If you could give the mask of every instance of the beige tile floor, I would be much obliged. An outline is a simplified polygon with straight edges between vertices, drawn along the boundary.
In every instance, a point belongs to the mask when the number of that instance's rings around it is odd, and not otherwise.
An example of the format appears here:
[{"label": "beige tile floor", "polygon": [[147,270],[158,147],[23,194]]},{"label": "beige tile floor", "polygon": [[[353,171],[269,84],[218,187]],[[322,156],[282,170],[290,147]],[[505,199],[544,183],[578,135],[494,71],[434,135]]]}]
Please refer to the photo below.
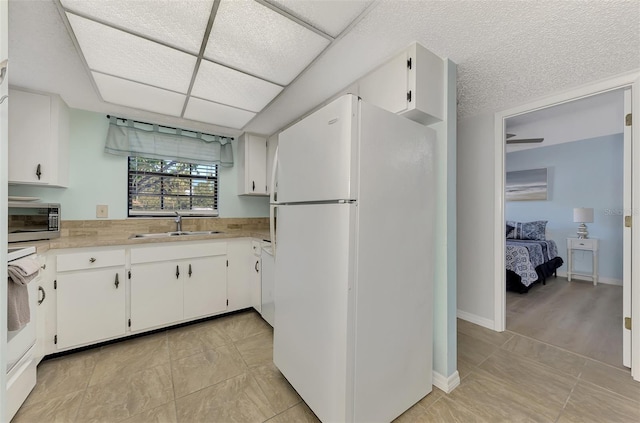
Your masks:
[{"label": "beige tile floor", "polygon": [[[272,363],[272,329],[253,311],[224,317],[42,362],[38,370],[38,384],[12,422],[185,422],[318,422],[316,418]],[[633,382],[627,372],[511,332],[496,333],[464,321],[458,321],[459,370],[462,378],[461,386],[448,395],[437,389],[397,419],[397,422],[635,422],[640,421],[640,383]]]}]

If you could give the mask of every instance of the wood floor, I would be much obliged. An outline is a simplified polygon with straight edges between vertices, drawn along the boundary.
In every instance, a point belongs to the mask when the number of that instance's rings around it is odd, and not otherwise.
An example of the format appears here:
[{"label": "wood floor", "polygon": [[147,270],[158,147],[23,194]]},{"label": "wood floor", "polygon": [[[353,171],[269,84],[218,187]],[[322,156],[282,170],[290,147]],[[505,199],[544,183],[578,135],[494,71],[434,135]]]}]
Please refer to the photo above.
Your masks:
[{"label": "wood floor", "polygon": [[536,285],[526,294],[507,292],[507,330],[533,338],[617,367],[622,368],[622,286],[602,284],[595,286],[589,281],[569,281],[562,277],[552,278],[548,280],[546,285]]}]

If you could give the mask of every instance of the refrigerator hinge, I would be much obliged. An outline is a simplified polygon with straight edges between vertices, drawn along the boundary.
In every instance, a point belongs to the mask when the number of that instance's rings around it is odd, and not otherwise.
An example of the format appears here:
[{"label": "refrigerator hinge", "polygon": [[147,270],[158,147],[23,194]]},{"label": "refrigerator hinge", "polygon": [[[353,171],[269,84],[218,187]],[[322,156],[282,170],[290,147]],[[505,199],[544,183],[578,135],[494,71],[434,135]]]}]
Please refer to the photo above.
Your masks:
[{"label": "refrigerator hinge", "polygon": [[625,116],[625,126],[632,126],[632,114],[630,113]]},{"label": "refrigerator hinge", "polygon": [[409,58],[407,62],[407,65],[408,69],[412,69],[412,58]]},{"label": "refrigerator hinge", "polygon": [[407,101],[410,102],[412,101],[412,92],[410,89],[407,94]]}]

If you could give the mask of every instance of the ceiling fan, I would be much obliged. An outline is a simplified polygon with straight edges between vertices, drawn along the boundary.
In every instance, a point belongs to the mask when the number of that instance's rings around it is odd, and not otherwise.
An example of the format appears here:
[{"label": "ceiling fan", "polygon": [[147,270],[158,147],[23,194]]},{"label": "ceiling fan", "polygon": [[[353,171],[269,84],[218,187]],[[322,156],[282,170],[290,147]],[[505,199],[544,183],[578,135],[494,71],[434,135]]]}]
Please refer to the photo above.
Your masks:
[{"label": "ceiling fan", "polygon": [[539,143],[544,141],[544,138],[540,138],[518,139],[511,139],[517,135],[508,133],[506,135],[506,144],[518,144],[535,143]]}]

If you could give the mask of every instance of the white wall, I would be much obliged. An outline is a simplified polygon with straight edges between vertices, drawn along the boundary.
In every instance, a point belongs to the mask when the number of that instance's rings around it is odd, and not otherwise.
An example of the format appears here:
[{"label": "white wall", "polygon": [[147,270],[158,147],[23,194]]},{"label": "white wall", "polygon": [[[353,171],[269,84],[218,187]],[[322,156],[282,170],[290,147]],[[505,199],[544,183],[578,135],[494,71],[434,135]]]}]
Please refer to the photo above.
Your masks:
[{"label": "white wall", "polygon": [[[96,205],[105,204],[109,206],[109,219],[125,219],[127,215],[127,158],[104,153],[104,144],[108,125],[108,121],[104,114],[75,109],[70,110],[69,171],[69,188],[59,188],[28,186],[9,186],[9,195],[38,197],[43,201],[60,202],[62,210],[62,220],[87,220],[96,219]],[[241,197],[237,195],[237,166],[229,168],[221,168],[219,182],[219,217],[267,217],[269,212],[268,197]],[[235,156],[236,141],[234,140],[233,147]]]},{"label": "white wall", "polygon": [[457,231],[457,303],[458,315],[475,323],[493,326],[494,314],[494,265],[495,255],[493,247],[495,203],[494,194],[494,113],[488,113],[459,121],[457,129],[458,140],[457,165],[457,198],[458,204]]}]

